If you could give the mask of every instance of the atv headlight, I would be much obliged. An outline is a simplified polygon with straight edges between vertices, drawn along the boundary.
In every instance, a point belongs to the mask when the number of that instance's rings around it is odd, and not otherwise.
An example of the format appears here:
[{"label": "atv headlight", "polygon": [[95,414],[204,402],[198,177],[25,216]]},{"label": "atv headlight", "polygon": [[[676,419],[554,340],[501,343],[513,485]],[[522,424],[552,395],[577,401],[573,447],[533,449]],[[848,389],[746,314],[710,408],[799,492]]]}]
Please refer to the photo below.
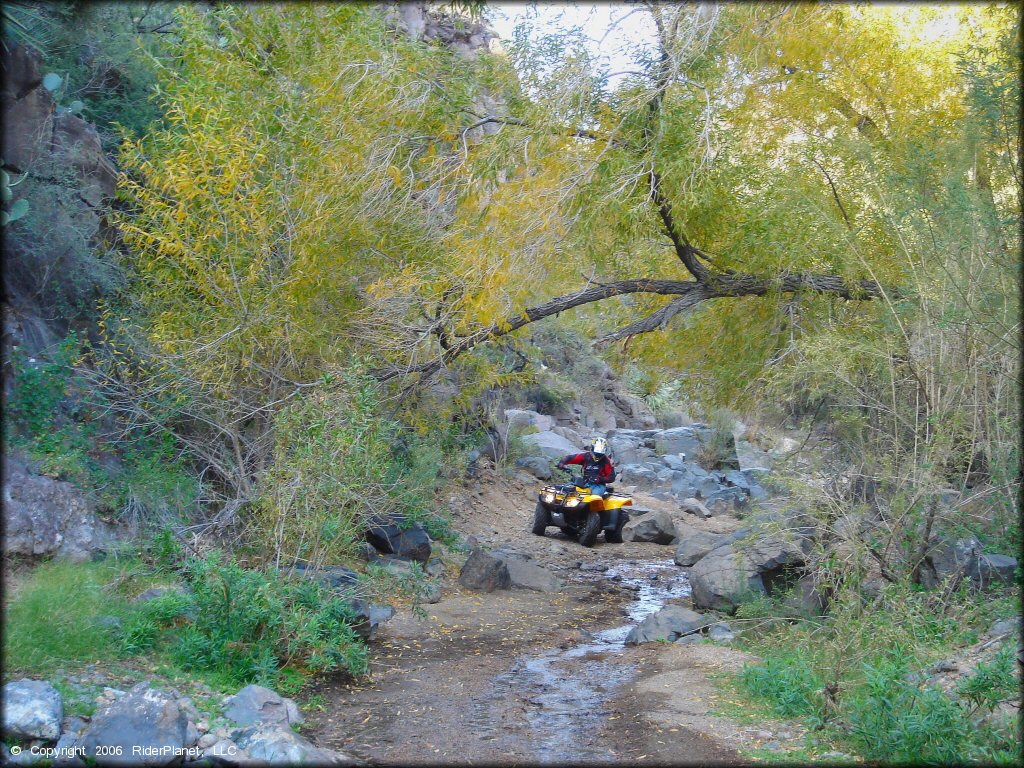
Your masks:
[{"label": "atv headlight", "polygon": [[570,498],[566,499],[565,504],[566,507],[574,507],[580,504],[580,499],[575,497]]},{"label": "atv headlight", "polygon": [[542,495],[542,500],[546,503],[551,503],[554,499],[554,495],[549,492]]}]

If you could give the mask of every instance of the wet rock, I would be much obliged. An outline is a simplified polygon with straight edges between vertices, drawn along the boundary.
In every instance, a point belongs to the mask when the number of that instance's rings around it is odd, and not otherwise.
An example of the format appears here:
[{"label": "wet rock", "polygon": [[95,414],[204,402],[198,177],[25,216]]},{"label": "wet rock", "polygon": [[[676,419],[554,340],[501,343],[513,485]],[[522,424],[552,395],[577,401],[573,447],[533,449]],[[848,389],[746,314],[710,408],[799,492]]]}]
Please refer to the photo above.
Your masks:
[{"label": "wet rock", "polygon": [[544,568],[517,558],[507,557],[500,557],[508,572],[511,586],[542,592],[553,593],[559,592],[564,586],[563,582],[552,573]]},{"label": "wet rock", "polygon": [[356,764],[355,760],[346,754],[316,747],[306,739],[290,729],[279,724],[268,724],[264,723],[233,733],[233,742],[245,750],[250,760],[277,764],[300,765],[337,765]]},{"label": "wet rock", "polygon": [[473,549],[460,571],[459,582],[465,588],[478,591],[491,592],[497,589],[508,589],[511,585],[511,578],[507,567],[503,561],[488,554],[481,549]]},{"label": "wet rock", "polygon": [[260,723],[302,724],[304,722],[298,707],[292,699],[282,697],[274,691],[257,685],[252,684],[243,688],[236,694],[225,700],[223,710],[224,716],[239,725],[244,726]]},{"label": "wet rock", "polygon": [[581,562],[578,565],[579,570],[587,572],[606,572],[610,567],[602,563],[592,562],[587,563]]},{"label": "wet rock", "polygon": [[652,615],[647,617],[639,624],[631,629],[625,640],[625,644],[634,645],[662,640],[671,642],[681,637],[698,631],[709,623],[704,615],[681,606],[675,605],[669,605]]},{"label": "wet rock", "polygon": [[[180,762],[187,735],[188,717],[180,705],[176,694],[151,688],[147,683],[139,683],[127,693],[96,713],[80,740],[80,744],[85,750],[86,758],[102,757],[101,763],[112,765],[140,765],[163,766]],[[97,751],[99,747],[106,749],[121,747],[121,756],[98,756]],[[133,747],[142,747],[142,755],[133,751]]]},{"label": "wet rock", "polygon": [[632,519],[622,528],[622,536],[625,541],[654,543],[661,544],[669,544],[673,542],[676,536],[674,523],[670,515],[663,511],[657,511],[652,514],[646,515],[639,519]]},{"label": "wet rock", "polygon": [[49,682],[25,679],[8,683],[4,686],[3,707],[3,728],[5,736],[17,739],[38,739],[46,741],[56,741],[60,735],[63,716],[63,703],[61,695]]},{"label": "wet rock", "polygon": [[366,538],[378,551],[425,563],[431,558],[431,539],[419,522],[406,525],[406,519],[398,515],[388,517],[377,516],[371,519],[366,532]]}]

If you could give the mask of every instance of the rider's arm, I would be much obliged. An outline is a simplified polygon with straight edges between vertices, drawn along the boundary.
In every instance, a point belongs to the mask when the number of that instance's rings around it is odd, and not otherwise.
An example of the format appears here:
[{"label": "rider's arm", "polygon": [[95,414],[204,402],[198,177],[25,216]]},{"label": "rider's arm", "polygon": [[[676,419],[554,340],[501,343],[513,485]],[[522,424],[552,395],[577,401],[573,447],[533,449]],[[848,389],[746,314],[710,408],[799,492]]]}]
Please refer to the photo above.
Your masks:
[{"label": "rider's arm", "polygon": [[564,468],[565,465],[572,464],[583,464],[585,460],[585,454],[581,453],[567,455],[560,460],[558,464],[558,468]]}]

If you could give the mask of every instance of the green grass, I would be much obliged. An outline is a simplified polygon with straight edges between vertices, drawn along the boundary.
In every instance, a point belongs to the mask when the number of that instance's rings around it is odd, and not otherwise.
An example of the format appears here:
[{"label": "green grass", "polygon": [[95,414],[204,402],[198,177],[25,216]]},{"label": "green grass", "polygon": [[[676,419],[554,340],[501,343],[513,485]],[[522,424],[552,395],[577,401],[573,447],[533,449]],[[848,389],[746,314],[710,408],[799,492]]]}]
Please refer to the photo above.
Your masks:
[{"label": "green grass", "polygon": [[125,621],[133,611],[126,598],[104,587],[122,575],[122,569],[112,564],[104,563],[73,564],[59,561],[44,564],[35,569],[17,589],[5,614],[4,650],[7,670],[30,674],[48,673],[61,666],[113,658],[117,655],[118,633],[115,628],[99,625],[96,620],[105,615]]}]

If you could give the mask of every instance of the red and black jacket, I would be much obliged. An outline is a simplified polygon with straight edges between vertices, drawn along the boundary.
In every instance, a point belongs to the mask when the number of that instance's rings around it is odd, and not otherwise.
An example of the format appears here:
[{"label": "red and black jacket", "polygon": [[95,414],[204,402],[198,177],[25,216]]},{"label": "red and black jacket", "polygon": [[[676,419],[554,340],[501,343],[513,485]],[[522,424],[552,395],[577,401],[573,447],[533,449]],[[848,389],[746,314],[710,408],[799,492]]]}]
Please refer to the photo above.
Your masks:
[{"label": "red and black jacket", "polygon": [[609,458],[605,455],[601,456],[586,451],[574,455],[572,454],[566,456],[559,462],[559,466],[574,464],[583,466],[583,478],[586,483],[594,483],[607,484],[615,480],[615,471]]}]

